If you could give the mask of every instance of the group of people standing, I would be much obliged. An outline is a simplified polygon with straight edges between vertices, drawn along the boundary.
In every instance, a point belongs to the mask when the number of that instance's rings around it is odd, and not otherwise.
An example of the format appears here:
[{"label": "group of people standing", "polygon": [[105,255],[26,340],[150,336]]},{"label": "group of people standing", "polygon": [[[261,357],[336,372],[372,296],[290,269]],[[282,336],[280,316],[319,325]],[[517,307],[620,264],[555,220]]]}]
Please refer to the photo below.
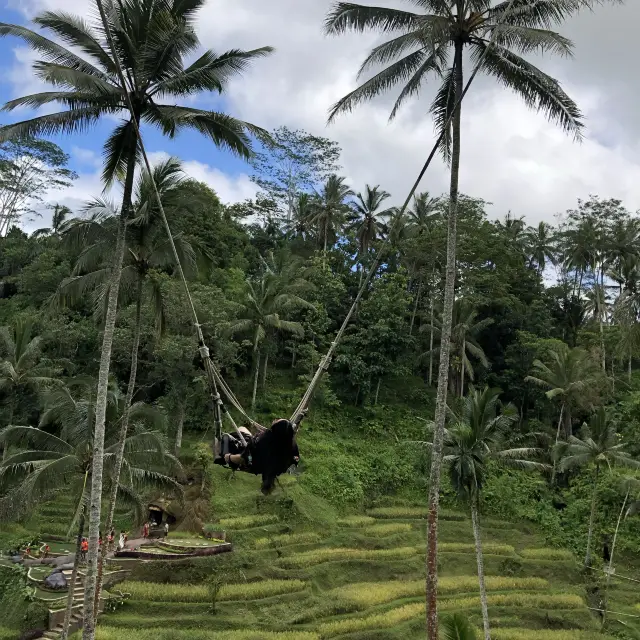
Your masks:
[{"label": "group of people standing", "polygon": [[[86,562],[89,548],[89,543],[87,537],[82,537],[80,548],[81,554],[81,562]],[[124,549],[129,536],[125,531],[121,531],[119,535],[117,546],[117,550],[120,551]],[[114,550],[115,538],[115,529],[112,528],[107,537],[107,550],[110,552]],[[103,536],[101,531],[99,534],[99,548],[102,549],[103,541]]]}]

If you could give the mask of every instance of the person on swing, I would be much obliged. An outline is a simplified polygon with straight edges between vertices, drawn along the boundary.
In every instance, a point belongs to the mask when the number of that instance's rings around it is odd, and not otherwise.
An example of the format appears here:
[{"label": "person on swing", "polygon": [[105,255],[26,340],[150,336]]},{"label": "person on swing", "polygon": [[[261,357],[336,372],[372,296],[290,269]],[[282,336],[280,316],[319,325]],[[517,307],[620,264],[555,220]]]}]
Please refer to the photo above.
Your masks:
[{"label": "person on swing", "polygon": [[259,430],[254,437],[246,427],[239,428],[246,441],[246,448],[242,445],[241,441],[232,434],[223,434],[222,441],[219,445],[219,454],[214,461],[218,464],[262,476],[261,492],[265,495],[270,494],[273,490],[276,478],[287,471],[292,465],[297,465],[300,459],[298,446],[296,442],[293,422],[283,418],[278,418],[272,422],[271,427],[267,429],[255,423]]}]

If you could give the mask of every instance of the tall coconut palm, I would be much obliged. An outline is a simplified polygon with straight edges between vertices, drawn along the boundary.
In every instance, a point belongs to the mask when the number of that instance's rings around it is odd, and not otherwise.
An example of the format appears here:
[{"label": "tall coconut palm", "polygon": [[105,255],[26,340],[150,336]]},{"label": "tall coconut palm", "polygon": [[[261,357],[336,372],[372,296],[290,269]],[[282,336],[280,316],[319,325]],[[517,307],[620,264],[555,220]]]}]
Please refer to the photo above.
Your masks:
[{"label": "tall coconut palm", "polygon": [[564,241],[567,247],[565,258],[567,269],[574,271],[574,295],[580,294],[584,277],[589,272],[595,273],[598,257],[598,247],[602,246],[602,235],[603,229],[597,220],[591,217],[587,217],[580,220],[565,231],[564,236]]},{"label": "tall coconut palm", "polygon": [[[120,290],[120,303],[133,302],[136,306],[131,354],[130,372],[120,430],[120,447],[116,456],[115,473],[118,478],[121,470],[131,406],[135,390],[144,297],[148,297],[153,305],[159,334],[164,333],[164,297],[158,281],[149,277],[152,270],[174,269],[174,258],[153,190],[152,181],[155,183],[165,208],[178,204],[173,197],[181,183],[183,176],[181,165],[177,159],[170,158],[155,167],[151,176],[145,173],[139,178],[135,191],[133,216],[127,223],[125,234],[125,250]],[[116,245],[117,211],[103,203],[92,203],[87,210],[89,217],[69,221],[62,232],[71,246],[85,245],[74,268],[74,275],[60,285],[60,294],[63,298],[80,299],[93,287],[98,310],[102,313],[109,286],[109,263]],[[174,242],[186,275],[195,274],[196,262],[193,247],[180,235],[175,235]],[[113,482],[106,522],[105,531],[111,528],[116,504],[118,484]],[[101,588],[102,569],[107,549],[103,546],[98,569],[96,596],[98,601]]]},{"label": "tall coconut palm", "polygon": [[587,291],[586,296],[587,300],[586,307],[586,311],[591,312],[593,319],[599,324],[600,340],[601,344],[600,346],[601,364],[603,371],[606,371],[606,353],[604,335],[604,323],[606,322],[608,306],[606,288],[599,283],[595,283],[592,288]]},{"label": "tall coconut palm", "polygon": [[239,314],[239,319],[231,323],[228,330],[231,335],[240,334],[251,335],[253,343],[254,379],[252,398],[252,408],[255,408],[261,357],[261,347],[269,330],[279,331],[300,337],[304,336],[304,329],[300,323],[285,319],[281,315],[289,313],[297,308],[313,308],[312,304],[305,300],[299,293],[298,283],[290,281],[268,270],[259,280],[255,281],[248,279],[246,283],[246,292],[242,310]]},{"label": "tall coconut palm", "polygon": [[313,207],[313,200],[311,195],[307,193],[299,193],[293,204],[291,220],[287,222],[285,226],[286,232],[291,238],[299,237],[306,240],[308,237],[312,228],[310,221],[313,216],[312,205]]},{"label": "tall coconut palm", "polygon": [[412,234],[419,236],[429,231],[433,224],[437,211],[437,207],[441,198],[435,198],[430,196],[429,192],[422,192],[414,196],[413,205],[407,212],[407,225],[410,229]]},{"label": "tall coconut palm", "polygon": [[530,227],[525,231],[526,239],[526,244],[529,257],[529,265],[531,268],[535,264],[539,274],[543,273],[548,262],[555,265],[556,255],[556,240],[553,229],[548,223],[541,221],[537,227]]},{"label": "tall coconut palm", "polygon": [[353,191],[345,182],[346,178],[332,174],[327,180],[314,199],[310,222],[316,227],[319,239],[323,244],[323,253],[325,264],[328,247],[334,244],[338,233],[344,226],[349,209],[346,199],[353,195]]},{"label": "tall coconut palm", "polygon": [[[481,70],[519,94],[528,105],[544,113],[566,130],[579,137],[582,127],[581,112],[556,81],[519,55],[534,51],[570,55],[573,43],[549,29],[580,9],[594,3],[590,0],[549,0],[541,4],[523,0],[515,4],[509,0],[494,3],[489,0],[459,0],[454,3],[437,0],[414,0],[413,4],[424,11],[418,13],[385,7],[373,7],[347,2],[336,2],[326,21],[326,31],[331,34],[340,34],[350,30],[362,32],[370,30],[394,34],[391,39],[375,47],[361,65],[360,75],[380,66],[384,67],[338,102],[332,109],[330,119],[399,85],[403,85],[391,113],[392,119],[408,98],[417,96],[428,78],[439,78],[440,85],[430,109],[438,132],[443,134],[442,151],[451,162],[445,290],[443,337],[444,348],[441,354],[436,412],[436,434],[433,461],[430,471],[427,577],[427,635],[430,640],[437,640],[437,526],[442,448],[449,364],[449,347],[456,269],[455,253],[461,133],[461,101],[464,81],[463,63],[465,47],[481,65]],[[492,36],[496,46],[488,46]]]},{"label": "tall coconut palm", "polygon": [[[32,323],[28,322],[18,322],[12,326],[0,327],[0,390],[8,399],[8,412],[6,424],[12,426],[19,402],[20,394],[26,391],[39,392],[48,387],[59,384],[57,377],[60,371],[44,360],[42,354],[42,336],[32,336]],[[7,449],[3,448],[3,455],[7,454]]]},{"label": "tall coconut palm", "polygon": [[[450,363],[451,367],[449,380],[452,393],[456,391],[461,398],[464,394],[464,381],[467,376],[472,382],[475,377],[474,368],[470,356],[478,360],[482,366],[488,367],[489,363],[484,352],[477,339],[481,332],[493,323],[493,318],[478,319],[478,311],[468,300],[460,299],[454,302],[450,350],[455,356],[455,360]],[[422,330],[431,330],[437,337],[441,337],[443,324],[442,319],[435,317],[433,323],[433,328],[423,325]],[[442,342],[438,347],[433,348],[427,353],[442,353]]]},{"label": "tall coconut palm", "polygon": [[561,469],[566,470],[578,467],[593,466],[593,486],[587,545],[584,564],[587,568],[591,563],[591,550],[597,502],[599,473],[602,467],[610,468],[615,465],[636,469],[640,468],[640,462],[632,458],[629,453],[625,451],[625,444],[619,436],[614,425],[608,418],[605,408],[601,406],[587,424],[583,424],[581,438],[574,436],[569,437],[567,443],[561,443],[558,448],[558,452],[563,456],[560,463]]},{"label": "tall coconut palm", "polygon": [[486,388],[481,391],[472,388],[466,398],[460,415],[452,415],[453,423],[451,427],[445,430],[444,451],[443,461],[447,469],[453,488],[470,508],[475,542],[482,614],[485,640],[490,640],[490,630],[484,574],[484,567],[478,509],[480,494],[485,484],[487,472],[487,464],[490,459],[501,459],[521,468],[542,468],[543,465],[523,459],[531,456],[536,450],[521,448],[517,449],[505,448],[505,441],[509,429],[518,418],[517,411],[513,405],[504,406],[499,413],[499,390]]},{"label": "tall coconut palm", "polygon": [[356,194],[355,199],[352,204],[352,211],[348,217],[349,227],[355,232],[358,244],[361,274],[363,270],[363,260],[367,255],[372,244],[386,232],[387,228],[384,220],[393,214],[394,208],[381,209],[385,201],[390,197],[389,193],[381,189],[379,185],[373,187],[366,185],[364,194],[360,192]]},{"label": "tall coconut palm", "polygon": [[51,227],[39,229],[33,232],[32,237],[51,236],[59,236],[64,223],[72,212],[68,207],[57,204],[53,207],[53,211],[51,223]]},{"label": "tall coconut palm", "polygon": [[534,360],[532,374],[528,376],[524,380],[547,389],[546,394],[548,399],[553,400],[557,398],[560,402],[560,409],[556,437],[556,445],[560,438],[561,431],[563,424],[565,438],[569,438],[572,434],[572,410],[580,396],[589,386],[595,382],[597,375],[590,354],[579,348],[570,348],[563,344],[549,351],[550,364],[548,365],[539,360]]},{"label": "tall coconut palm", "polygon": [[[102,455],[109,369],[124,248],[124,228],[131,211],[135,166],[140,153],[135,128],[136,124],[147,124],[159,128],[163,134],[173,138],[181,130],[195,130],[211,139],[213,143],[246,158],[251,155],[250,134],[265,134],[261,129],[222,113],[176,104],[203,91],[224,92],[231,78],[242,73],[250,62],[271,52],[269,47],[248,51],[232,50],[219,55],[207,50],[185,68],[185,60],[201,47],[194,26],[196,12],[204,5],[205,0],[148,0],[116,2],[112,0],[93,0],[97,8],[103,8],[119,61],[125,75],[126,86],[121,86],[102,22],[94,18],[91,22],[66,13],[45,12],[34,19],[35,25],[52,34],[53,40],[23,26],[0,23],[0,35],[19,37],[43,57],[32,65],[36,76],[52,86],[54,90],[25,96],[8,102],[4,110],[59,104],[63,110],[0,127],[0,140],[79,131],[95,124],[104,117],[126,114],[105,142],[103,177],[106,184],[124,178],[119,232],[120,240],[114,253],[98,379],[95,465],[89,510],[89,538],[92,546],[86,580],[85,616],[92,621],[97,565],[97,541],[99,536]],[[96,626],[90,621],[85,624],[83,640],[93,640]],[[133,105],[133,114],[128,112],[129,99]],[[70,48],[57,44],[58,39]]]}]

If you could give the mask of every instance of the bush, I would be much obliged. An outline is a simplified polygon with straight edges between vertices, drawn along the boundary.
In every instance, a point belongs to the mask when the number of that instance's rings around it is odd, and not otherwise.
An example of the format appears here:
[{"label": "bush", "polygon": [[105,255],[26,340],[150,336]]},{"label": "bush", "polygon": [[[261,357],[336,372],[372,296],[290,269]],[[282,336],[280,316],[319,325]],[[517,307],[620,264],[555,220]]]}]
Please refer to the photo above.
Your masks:
[{"label": "bush", "polygon": [[[182,585],[127,581],[118,586],[120,590],[130,594],[132,599],[159,602],[205,603],[210,601],[208,586],[204,585]],[[305,588],[306,583],[300,580],[265,580],[258,582],[221,585],[217,597],[217,601],[245,600],[260,599],[300,591]]]},{"label": "bush", "polygon": [[318,533],[312,532],[303,532],[305,533],[300,533],[276,535],[269,537],[258,538],[254,540],[254,544],[255,548],[259,549],[289,545],[315,543],[320,541],[321,537]]},{"label": "bush", "polygon": [[278,519],[277,515],[267,514],[262,514],[258,515],[252,515],[229,518],[224,518],[219,521],[217,528],[244,529],[262,526],[276,523]]},{"label": "bush", "polygon": [[411,547],[404,547],[400,548],[376,550],[370,550],[343,548],[325,548],[317,549],[296,554],[283,558],[278,561],[281,566],[296,568],[309,567],[323,562],[334,561],[365,560],[391,559],[411,557],[416,554],[415,548]]},{"label": "bush", "polygon": [[366,535],[374,537],[382,537],[402,533],[407,533],[413,530],[411,524],[405,523],[386,523],[384,524],[377,524],[372,526],[366,527],[363,531]]},{"label": "bush", "polygon": [[181,631],[156,627],[147,629],[131,629],[126,631],[118,627],[98,626],[96,633],[96,640],[321,640],[317,633],[305,631],[275,632],[256,630],[245,630],[221,631],[198,629],[191,629]]},{"label": "bush", "polygon": [[[445,553],[475,553],[475,544],[459,543],[442,543],[438,545],[438,550]],[[510,545],[489,543],[485,543],[482,547],[483,554],[490,555],[511,555],[515,554],[515,548]]]},{"label": "bush", "polygon": [[356,516],[349,516],[338,520],[337,524],[342,527],[361,527],[373,524],[376,522],[375,518],[368,516],[354,515]]},{"label": "bush", "polygon": [[521,556],[526,559],[531,559],[569,561],[573,560],[573,556],[570,551],[561,549],[545,548],[532,548],[528,549],[524,549],[520,553]]},{"label": "bush", "polygon": [[[395,581],[372,583],[354,583],[335,589],[330,593],[337,599],[342,599],[354,603],[363,608],[375,606],[401,598],[424,596],[425,590],[425,583],[423,579],[414,581]],[[545,590],[549,585],[546,580],[539,578],[522,578],[516,579],[497,576],[490,576],[485,579],[487,591]],[[439,594],[447,594],[478,591],[478,581],[477,576],[448,576],[439,578],[438,583]]]}]

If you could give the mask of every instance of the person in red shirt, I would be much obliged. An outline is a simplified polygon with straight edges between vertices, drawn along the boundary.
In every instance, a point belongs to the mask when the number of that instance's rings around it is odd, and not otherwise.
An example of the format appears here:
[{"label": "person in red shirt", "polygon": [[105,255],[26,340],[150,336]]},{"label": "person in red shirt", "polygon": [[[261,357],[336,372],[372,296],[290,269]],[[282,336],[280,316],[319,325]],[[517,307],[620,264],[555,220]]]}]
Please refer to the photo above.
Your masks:
[{"label": "person in red shirt", "polygon": [[46,559],[48,556],[50,552],[50,546],[47,544],[46,543],[43,552],[43,559]]},{"label": "person in red shirt", "polygon": [[81,542],[81,561],[86,563],[86,559],[88,550],[88,540],[84,537]]}]

